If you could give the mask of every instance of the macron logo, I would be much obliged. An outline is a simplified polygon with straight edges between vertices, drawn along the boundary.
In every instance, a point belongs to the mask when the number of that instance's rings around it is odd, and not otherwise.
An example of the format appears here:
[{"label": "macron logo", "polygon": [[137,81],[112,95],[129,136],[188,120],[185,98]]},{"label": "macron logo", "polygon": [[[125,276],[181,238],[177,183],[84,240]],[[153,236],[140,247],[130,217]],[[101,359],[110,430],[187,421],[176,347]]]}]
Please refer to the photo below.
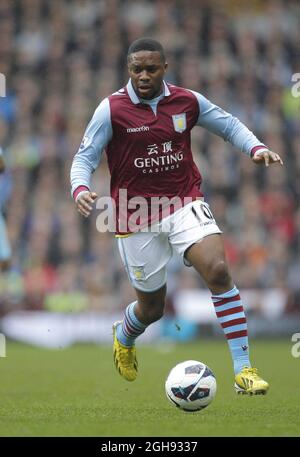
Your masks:
[{"label": "macron logo", "polygon": [[151,129],[147,126],[143,126],[139,127],[133,128],[128,128],[126,129],[127,133],[131,133],[142,132],[148,131]]}]

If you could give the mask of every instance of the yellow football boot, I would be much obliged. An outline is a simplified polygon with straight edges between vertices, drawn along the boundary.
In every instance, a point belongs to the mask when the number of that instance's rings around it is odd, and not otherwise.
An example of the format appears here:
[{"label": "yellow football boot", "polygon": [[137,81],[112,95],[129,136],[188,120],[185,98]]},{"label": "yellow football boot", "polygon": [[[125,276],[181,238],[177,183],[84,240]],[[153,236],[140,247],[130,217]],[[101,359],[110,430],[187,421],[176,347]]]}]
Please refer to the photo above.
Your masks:
[{"label": "yellow football boot", "polygon": [[269,384],[261,378],[258,374],[258,370],[255,368],[244,367],[235,377],[235,389],[238,394],[242,394],[255,395],[262,394],[262,395],[266,394],[269,388]]},{"label": "yellow football boot", "polygon": [[116,330],[118,325],[122,325],[122,321],[118,321],[113,324],[113,350],[114,362],[117,369],[120,374],[124,378],[128,381],[133,381],[136,379],[137,375],[138,364],[136,356],[136,350],[135,346],[127,347],[121,344],[118,340],[116,334]]}]

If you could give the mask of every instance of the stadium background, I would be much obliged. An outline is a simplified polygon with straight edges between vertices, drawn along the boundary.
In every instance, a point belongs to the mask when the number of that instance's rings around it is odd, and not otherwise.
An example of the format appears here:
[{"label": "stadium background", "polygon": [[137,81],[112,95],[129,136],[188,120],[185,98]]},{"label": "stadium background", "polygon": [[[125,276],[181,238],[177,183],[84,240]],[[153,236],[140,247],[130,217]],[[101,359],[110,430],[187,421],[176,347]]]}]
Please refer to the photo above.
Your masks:
[{"label": "stadium background", "polygon": [[[135,296],[122,267],[113,233],[99,234],[96,229],[97,210],[88,221],[79,216],[70,195],[69,174],[71,163],[89,119],[101,99],[125,84],[127,80],[126,55],[128,46],[136,37],[149,36],[159,39],[166,49],[169,64],[168,81],[199,91],[244,122],[263,141],[284,159],[284,167],[258,167],[231,146],[200,128],[193,131],[193,148],[195,160],[203,174],[203,191],[224,234],[227,254],[234,280],[243,294],[250,326],[250,335],[290,335],[299,329],[300,313],[300,211],[299,207],[300,187],[300,98],[292,95],[292,74],[299,73],[300,5],[298,1],[184,1],[22,0],[0,3],[0,71],[6,76],[7,94],[0,101],[0,139],[9,171],[1,181],[1,197],[5,197],[11,184],[12,189],[5,210],[8,230],[13,252],[12,269],[0,277],[0,308],[3,332],[10,336],[47,345],[56,345],[56,336],[50,343],[50,330],[65,325],[63,318],[73,316],[80,316],[81,340],[110,340],[110,323]],[[153,333],[177,339],[189,339],[200,333],[219,333],[218,325],[213,315],[208,292],[193,270],[185,268],[177,257],[169,265],[167,320]],[[109,195],[109,178],[105,157],[93,178],[94,190],[100,195]],[[181,334],[171,324],[175,313],[182,326]],[[41,319],[36,340],[31,336],[36,332],[37,316]],[[54,313],[44,320],[45,311]]]}]

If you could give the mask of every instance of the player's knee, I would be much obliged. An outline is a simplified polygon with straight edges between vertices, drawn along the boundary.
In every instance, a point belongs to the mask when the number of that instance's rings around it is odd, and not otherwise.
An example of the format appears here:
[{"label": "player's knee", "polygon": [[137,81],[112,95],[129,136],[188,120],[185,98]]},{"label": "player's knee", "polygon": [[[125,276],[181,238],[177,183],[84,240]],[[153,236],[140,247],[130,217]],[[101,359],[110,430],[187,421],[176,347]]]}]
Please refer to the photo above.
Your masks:
[{"label": "player's knee", "polygon": [[213,264],[210,270],[209,277],[209,285],[211,289],[218,288],[226,288],[231,281],[231,277],[229,271],[227,263],[225,261],[221,260]]}]

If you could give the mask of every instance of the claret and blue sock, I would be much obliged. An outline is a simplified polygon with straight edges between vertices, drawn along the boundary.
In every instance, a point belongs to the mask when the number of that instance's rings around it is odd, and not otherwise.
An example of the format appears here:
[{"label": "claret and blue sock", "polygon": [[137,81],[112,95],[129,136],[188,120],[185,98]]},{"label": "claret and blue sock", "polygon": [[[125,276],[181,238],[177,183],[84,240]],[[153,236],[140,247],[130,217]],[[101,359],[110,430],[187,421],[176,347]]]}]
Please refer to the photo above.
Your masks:
[{"label": "claret and blue sock", "polygon": [[136,338],[144,332],[147,326],[139,321],[136,316],[134,310],[137,300],[127,306],[122,324],[117,327],[116,333],[118,341],[125,346],[129,347],[133,346]]},{"label": "claret and blue sock", "polygon": [[245,366],[250,367],[248,339],[247,322],[239,292],[239,291],[235,285],[231,290],[221,294],[213,294],[212,297],[218,321],[223,329],[229,345],[234,366],[234,371],[237,375]]}]

